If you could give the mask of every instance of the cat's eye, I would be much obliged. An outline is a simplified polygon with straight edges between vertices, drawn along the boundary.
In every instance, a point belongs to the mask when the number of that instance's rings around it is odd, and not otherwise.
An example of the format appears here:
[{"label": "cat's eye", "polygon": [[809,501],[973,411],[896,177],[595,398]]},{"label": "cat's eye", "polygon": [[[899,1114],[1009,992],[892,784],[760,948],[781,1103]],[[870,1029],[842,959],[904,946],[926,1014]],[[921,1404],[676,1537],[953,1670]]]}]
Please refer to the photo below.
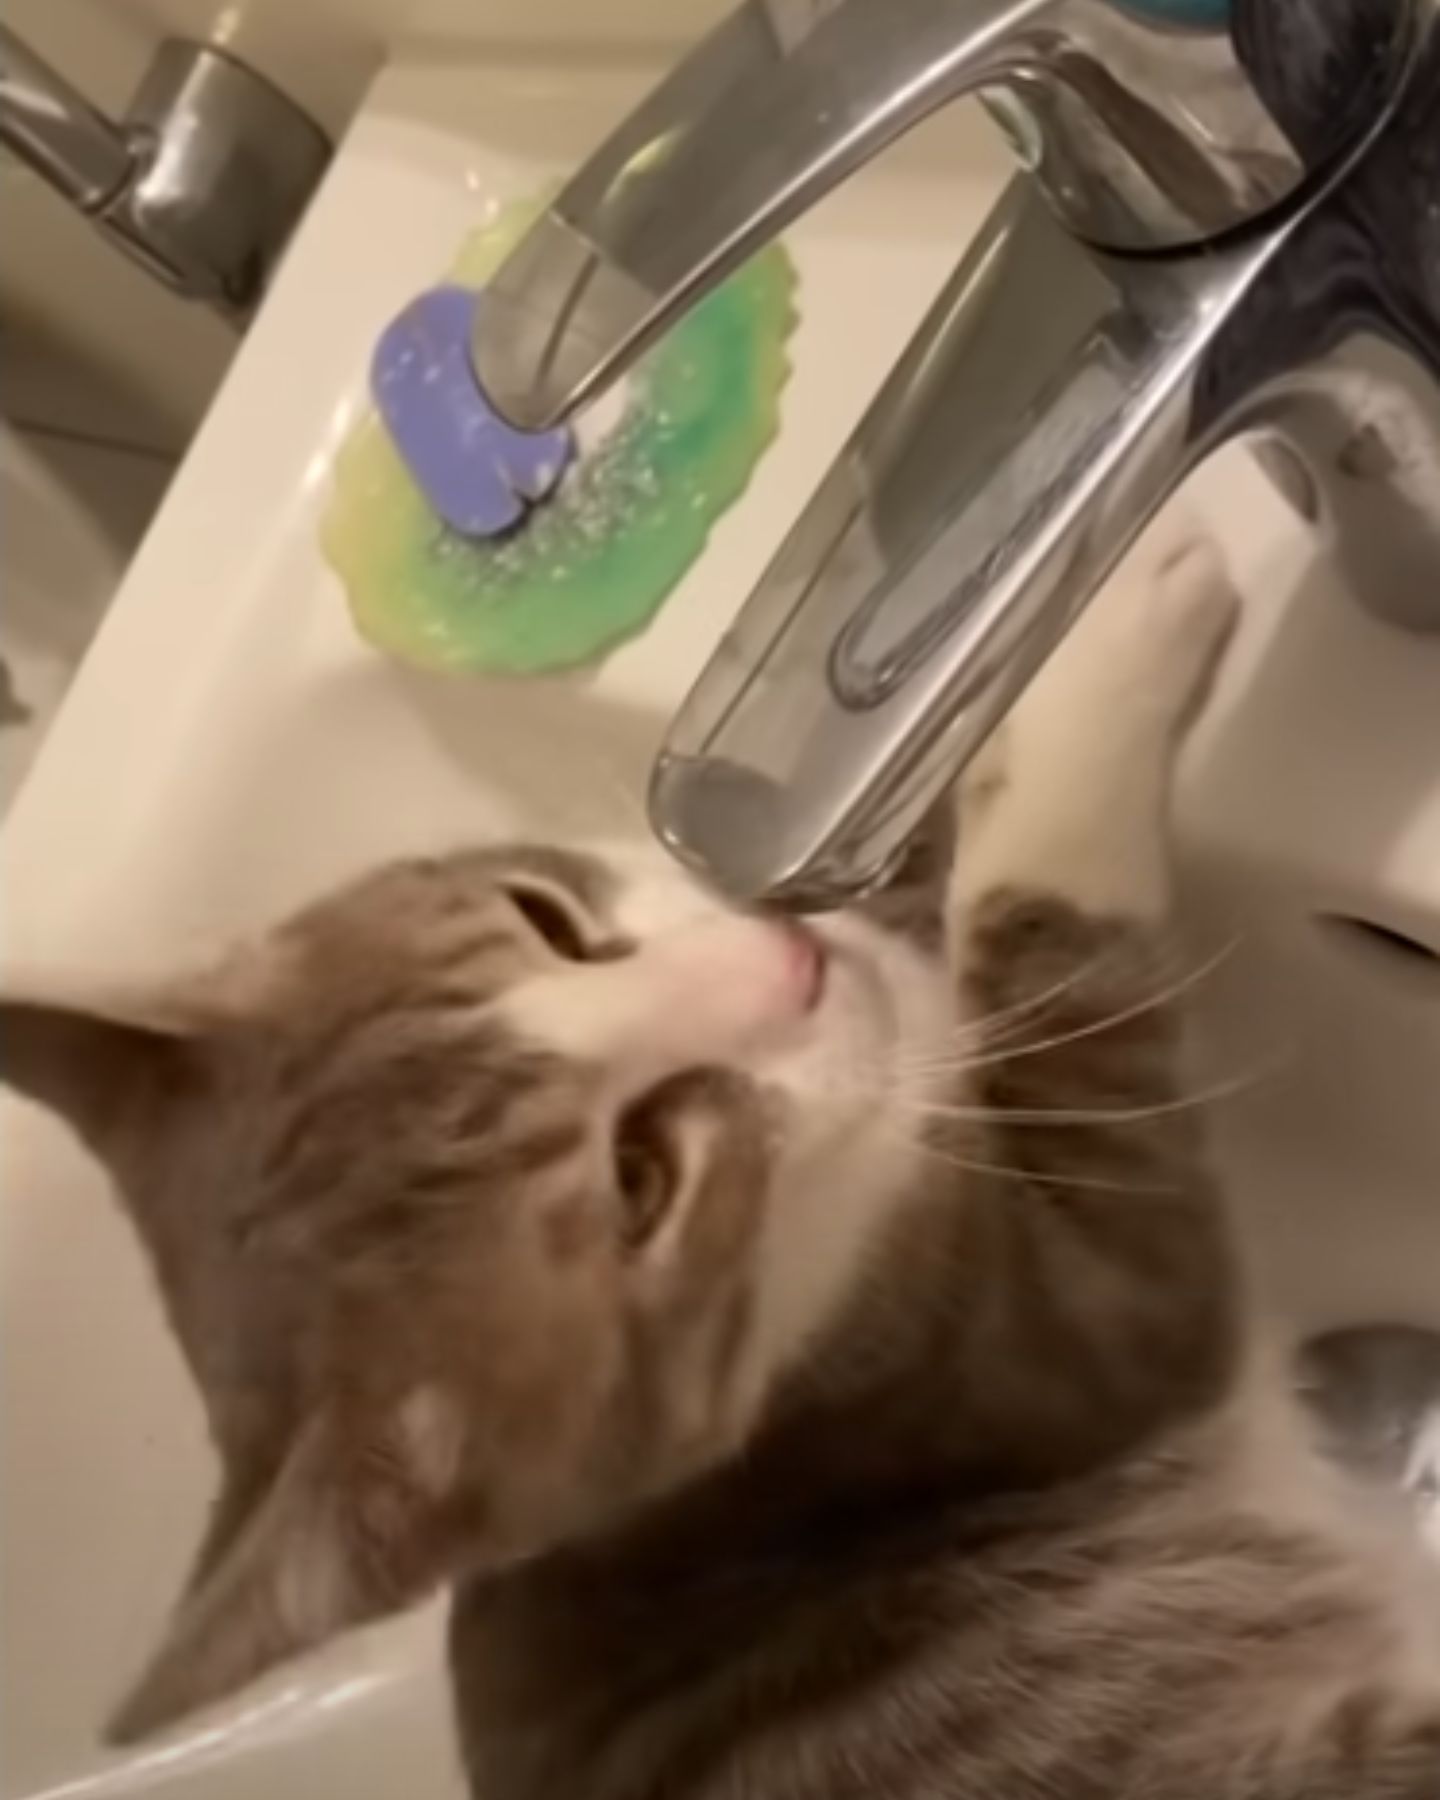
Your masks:
[{"label": "cat's eye", "polygon": [[507,896],[526,923],[556,955],[571,961],[590,961],[592,953],[585,929],[569,905],[549,890],[535,886],[512,884],[505,889]]},{"label": "cat's eye", "polygon": [[622,1238],[628,1247],[638,1249],[651,1239],[668,1214],[681,1186],[682,1172],[673,1136],[650,1104],[640,1104],[623,1115],[617,1128],[614,1151],[616,1185],[622,1204]]}]

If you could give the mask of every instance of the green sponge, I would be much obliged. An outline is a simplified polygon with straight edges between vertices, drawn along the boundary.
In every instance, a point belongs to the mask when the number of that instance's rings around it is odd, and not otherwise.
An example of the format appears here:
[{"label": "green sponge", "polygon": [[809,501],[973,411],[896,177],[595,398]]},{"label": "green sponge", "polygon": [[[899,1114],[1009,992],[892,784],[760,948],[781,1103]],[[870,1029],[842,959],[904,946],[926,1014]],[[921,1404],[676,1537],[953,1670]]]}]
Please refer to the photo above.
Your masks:
[{"label": "green sponge", "polygon": [[[322,549],[344,584],[358,629],[373,645],[414,665],[442,671],[536,674],[591,664],[643,629],[701,552],[713,525],[741,493],[778,427],[779,396],[789,371],[787,341],[795,322],[793,264],[778,245],[762,253],[700,304],[654,348],[628,381],[624,412],[609,434],[577,462],[552,500],[534,508],[511,537],[485,540],[461,536],[439,521],[412,480],[376,414],[367,414],[338,453],[333,493],[321,525]],[[480,288],[544,203],[516,206],[467,242],[449,279]]]}]

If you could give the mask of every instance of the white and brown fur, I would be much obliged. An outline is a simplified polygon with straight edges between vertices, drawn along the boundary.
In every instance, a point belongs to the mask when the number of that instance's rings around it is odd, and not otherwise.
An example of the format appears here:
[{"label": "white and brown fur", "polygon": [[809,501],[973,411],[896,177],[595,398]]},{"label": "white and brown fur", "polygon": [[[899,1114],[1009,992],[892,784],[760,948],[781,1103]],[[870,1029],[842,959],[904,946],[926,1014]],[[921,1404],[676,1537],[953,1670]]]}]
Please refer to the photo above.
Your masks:
[{"label": "white and brown fur", "polygon": [[1195,546],[1119,581],[1039,681],[966,791],[940,955],[883,923],[901,900],[802,932],[727,912],[683,882],[552,849],[494,849],[390,867],[323,901],[202,978],[93,1010],[12,1000],[0,1023],[3,1078],[63,1113],[112,1169],[206,1403],[223,1476],[219,1500],[167,1640],[112,1727],[127,1742],[226,1695],[286,1657],[448,1586],[457,1722],[474,1793],[490,1800],[1435,1800],[1440,1793],[1440,1671],[1417,1598],[1308,1457],[1279,1384],[1258,1373],[1227,1221],[1179,1083],[1164,818],[1173,752],[1229,632],[1234,603],[1212,553]]}]

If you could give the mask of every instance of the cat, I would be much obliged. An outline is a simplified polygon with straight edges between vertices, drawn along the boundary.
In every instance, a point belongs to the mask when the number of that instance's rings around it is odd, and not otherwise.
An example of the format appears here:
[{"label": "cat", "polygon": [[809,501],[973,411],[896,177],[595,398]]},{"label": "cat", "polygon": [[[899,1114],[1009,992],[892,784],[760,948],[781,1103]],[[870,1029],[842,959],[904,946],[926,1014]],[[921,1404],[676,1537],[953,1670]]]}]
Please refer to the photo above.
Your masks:
[{"label": "cat", "polygon": [[1406,1566],[1322,1473],[1254,1339],[1229,1225],[1181,1079],[1165,814],[1174,754],[1220,660],[1238,605],[1213,548],[1191,540],[1132,564],[1046,668],[962,788],[956,849],[927,911],[904,883],[853,914],[804,924],[730,912],[682,877],[558,847],[492,847],[381,868],[202,973],[86,1008],[33,997],[4,1002],[0,1062],[5,1081],[60,1113],[111,1169],[206,1405],[223,1480],[169,1635],[110,1729],[125,1744],[217,1701],[290,1656],[449,1587],[454,1705],[467,1778],[483,1800],[1427,1800],[1440,1796],[1440,1662]]}]

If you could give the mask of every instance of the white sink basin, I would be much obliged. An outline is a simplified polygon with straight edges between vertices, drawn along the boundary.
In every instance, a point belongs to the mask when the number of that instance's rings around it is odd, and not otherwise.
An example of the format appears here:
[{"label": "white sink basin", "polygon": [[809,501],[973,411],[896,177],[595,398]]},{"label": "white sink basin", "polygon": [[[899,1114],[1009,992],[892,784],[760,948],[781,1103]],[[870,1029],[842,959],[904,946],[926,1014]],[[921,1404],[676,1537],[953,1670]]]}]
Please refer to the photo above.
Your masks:
[{"label": "white sink basin", "polygon": [[[663,721],[913,326],[1004,177],[1003,157],[982,121],[960,109],[909,142],[794,233],[803,312],[780,442],[654,629],[588,683],[499,688],[413,677],[381,661],[358,642],[316,540],[333,452],[364,402],[363,375],[374,334],[408,296],[438,276],[492,199],[527,191],[576,159],[652,73],[494,69],[397,68],[383,76],[360,117],[91,655],[8,827],[3,846],[8,962],[70,975],[169,967],[374,860],[508,831],[566,835],[641,830],[637,796]],[[1219,1075],[1264,1072],[1258,1086],[1219,1114],[1241,1204],[1277,1314],[1307,1327],[1363,1317],[1440,1321],[1440,962],[1319,930],[1316,913],[1365,917],[1440,949],[1440,644],[1391,635],[1330,589],[1302,533],[1242,458],[1230,457],[1195,483],[1197,503],[1232,547],[1251,610],[1225,689],[1190,758],[1180,813],[1199,902],[1241,946],[1202,988]],[[340,1647],[160,1746],[127,1758],[100,1752],[95,1731],[154,1636],[199,1531],[212,1474],[197,1411],[136,1253],[93,1168],[50,1122],[7,1101],[0,1131],[4,1160],[4,1796],[387,1800],[457,1795],[433,1613]]]}]

